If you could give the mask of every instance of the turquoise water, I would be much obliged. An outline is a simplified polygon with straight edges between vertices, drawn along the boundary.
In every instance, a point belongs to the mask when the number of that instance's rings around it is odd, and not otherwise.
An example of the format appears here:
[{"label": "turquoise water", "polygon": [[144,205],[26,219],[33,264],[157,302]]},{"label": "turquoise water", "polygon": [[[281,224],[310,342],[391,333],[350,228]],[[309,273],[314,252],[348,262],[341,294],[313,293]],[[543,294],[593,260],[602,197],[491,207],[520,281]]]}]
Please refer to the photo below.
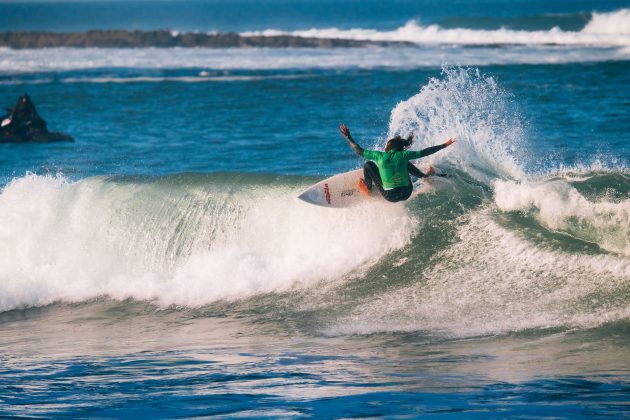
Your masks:
[{"label": "turquoise water", "polygon": [[[387,9],[377,2],[269,2],[246,8],[237,22],[233,2],[190,2],[171,12],[176,3],[1,3],[1,28],[67,30],[110,27],[293,32],[315,28],[314,36],[414,39],[418,46],[358,49],[130,50],[61,49],[0,51],[0,98],[7,107],[27,91],[51,129],[73,134],[75,143],[0,145],[0,416],[181,417],[199,416],[300,417],[628,417],[630,341],[630,130],[628,90],[630,73],[627,9],[617,2],[560,2],[392,3]],[[422,168],[432,165],[451,176],[415,184],[423,193],[401,205],[374,204],[339,211],[310,206],[294,198],[323,177],[361,167],[337,131],[343,121],[362,145],[380,149],[391,134],[416,133],[416,149],[457,137],[456,145],[417,163]],[[435,42],[428,27],[434,23],[443,42]],[[32,13],[32,20],[14,19],[6,18]],[[283,12],[272,15],[264,11],[270,6]]]}]

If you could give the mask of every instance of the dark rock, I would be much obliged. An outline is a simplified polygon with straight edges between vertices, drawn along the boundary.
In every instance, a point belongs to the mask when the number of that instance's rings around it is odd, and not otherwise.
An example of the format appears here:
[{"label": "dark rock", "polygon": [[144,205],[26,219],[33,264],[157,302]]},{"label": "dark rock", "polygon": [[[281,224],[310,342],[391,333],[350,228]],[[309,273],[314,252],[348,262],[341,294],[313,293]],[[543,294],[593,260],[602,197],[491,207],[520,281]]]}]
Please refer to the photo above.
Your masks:
[{"label": "dark rock", "polygon": [[166,30],[144,31],[110,30],[92,30],[87,32],[69,33],[37,32],[8,32],[0,33],[0,46],[16,49],[60,47],[97,48],[138,48],[153,47],[162,48],[181,47],[228,48],[258,47],[277,48],[297,47],[304,48],[325,48],[415,45],[411,43],[401,42],[314,38],[308,38],[288,35],[266,36],[259,35],[245,36],[234,33],[216,33],[212,34],[202,33],[172,33]]},{"label": "dark rock", "polygon": [[2,125],[0,128],[0,142],[41,142],[64,141],[73,141],[72,137],[66,134],[57,132],[50,132],[47,127],[47,123],[38,113],[33,102],[27,94],[19,98],[14,108],[10,111],[9,115],[2,117]]}]

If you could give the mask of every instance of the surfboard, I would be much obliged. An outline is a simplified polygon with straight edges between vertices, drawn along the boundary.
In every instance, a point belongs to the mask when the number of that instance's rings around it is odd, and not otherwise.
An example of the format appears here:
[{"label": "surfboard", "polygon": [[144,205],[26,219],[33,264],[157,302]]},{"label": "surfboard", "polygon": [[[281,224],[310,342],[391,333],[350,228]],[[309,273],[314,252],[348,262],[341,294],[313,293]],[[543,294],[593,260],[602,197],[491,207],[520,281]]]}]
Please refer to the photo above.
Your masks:
[{"label": "surfboard", "polygon": [[366,195],[359,190],[358,185],[359,179],[363,177],[363,169],[358,169],[346,173],[338,174],[319,182],[308,189],[298,196],[298,198],[308,203],[321,206],[335,208],[351,207],[372,200],[382,200],[379,194],[370,195]]}]

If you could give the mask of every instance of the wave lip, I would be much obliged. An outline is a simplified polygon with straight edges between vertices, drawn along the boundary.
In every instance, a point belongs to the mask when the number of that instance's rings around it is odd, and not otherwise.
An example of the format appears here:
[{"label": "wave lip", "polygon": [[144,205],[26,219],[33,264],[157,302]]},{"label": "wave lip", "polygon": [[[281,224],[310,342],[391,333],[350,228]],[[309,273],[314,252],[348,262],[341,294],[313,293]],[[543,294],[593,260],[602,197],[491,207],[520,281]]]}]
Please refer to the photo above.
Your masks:
[{"label": "wave lip", "polygon": [[468,174],[485,183],[495,178],[520,179],[525,175],[513,153],[523,141],[524,134],[520,117],[510,107],[508,93],[500,87],[494,78],[483,75],[477,70],[456,67],[442,66],[442,78],[434,77],[414,96],[398,103],[391,113],[390,117],[388,137],[398,134],[404,136],[411,132],[433,145],[455,137],[457,146],[442,154],[435,154],[424,161],[428,163],[438,160],[451,163],[453,167],[465,170]]}]

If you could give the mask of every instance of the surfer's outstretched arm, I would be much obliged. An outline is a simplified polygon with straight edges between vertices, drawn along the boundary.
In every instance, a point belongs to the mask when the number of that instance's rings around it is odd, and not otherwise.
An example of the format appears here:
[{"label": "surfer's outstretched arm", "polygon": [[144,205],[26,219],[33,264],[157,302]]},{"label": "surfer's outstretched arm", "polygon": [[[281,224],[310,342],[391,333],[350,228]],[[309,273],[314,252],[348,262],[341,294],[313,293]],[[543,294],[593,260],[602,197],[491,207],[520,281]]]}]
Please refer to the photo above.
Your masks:
[{"label": "surfer's outstretched arm", "polygon": [[407,169],[408,173],[416,177],[417,178],[424,178],[429,176],[423,172],[410,162],[408,162],[407,165]]},{"label": "surfer's outstretched arm", "polygon": [[430,147],[423,149],[420,153],[420,157],[424,157],[435,153],[449,146],[455,142],[454,138],[452,138],[442,144]]},{"label": "surfer's outstretched arm", "polygon": [[355,142],[352,138],[350,131],[346,125],[345,124],[341,124],[339,128],[342,134],[354,152],[357,155],[362,157],[363,155],[364,149]]}]

